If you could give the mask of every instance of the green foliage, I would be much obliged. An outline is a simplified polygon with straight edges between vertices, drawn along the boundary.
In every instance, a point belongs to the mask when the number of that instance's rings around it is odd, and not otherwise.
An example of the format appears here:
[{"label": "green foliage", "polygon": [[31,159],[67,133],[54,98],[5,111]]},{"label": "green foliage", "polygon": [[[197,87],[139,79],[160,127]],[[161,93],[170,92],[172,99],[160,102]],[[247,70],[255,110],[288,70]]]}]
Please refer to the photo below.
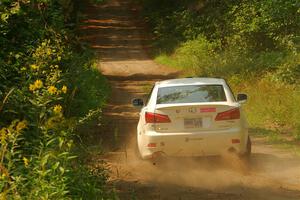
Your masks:
[{"label": "green foliage", "polygon": [[106,192],[110,190],[104,186],[106,185],[107,174],[106,170],[103,168],[99,168],[92,170],[80,165],[74,169],[68,177],[72,177],[72,180],[70,180],[69,187],[72,199],[91,199],[95,200],[110,199],[117,199],[117,198],[113,192],[114,191],[108,192]]},{"label": "green foliage", "polygon": [[237,84],[236,77],[228,81],[232,85],[235,92],[244,92],[249,95],[249,99],[245,105],[245,108],[250,127],[255,128],[259,128],[268,130],[278,134],[288,135],[292,136],[295,140],[299,140],[300,128],[299,130],[300,124],[299,120],[300,114],[299,108],[297,110],[297,105],[300,99],[300,88],[292,85],[285,85],[281,83],[275,83],[268,78],[264,78],[260,80],[253,78],[250,80],[244,79],[238,81],[243,84]]},{"label": "green foliage", "polygon": [[109,198],[104,187],[106,179],[105,171],[101,168],[97,176],[82,165],[75,152],[76,144],[75,139],[79,137],[77,127],[85,122],[81,118],[88,118],[91,114],[99,116],[108,94],[108,89],[106,81],[92,65],[92,56],[82,48],[73,32],[77,21],[76,1],[66,0],[36,0],[32,1],[26,0],[19,1],[13,0],[5,0],[0,3],[0,103],[0,137],[1,141],[0,152],[0,199],[86,199]]},{"label": "green foliage", "polygon": [[244,1],[240,0],[236,1],[221,1],[217,0],[207,1],[199,1],[191,0],[181,1],[177,0],[152,1],[144,0],[144,14],[152,28],[154,34],[157,38],[158,47],[162,50],[169,52],[173,50],[179,43],[194,39],[201,35],[205,36],[209,40],[221,40],[223,48],[228,44],[233,46],[236,45],[241,49],[264,50],[272,48],[294,48],[294,43],[299,32],[300,24],[299,9],[299,4],[297,0],[286,1],[284,0]]},{"label": "green foliage", "polygon": [[[76,116],[81,117],[86,115],[95,108],[104,106],[106,98],[109,92],[110,88],[108,87],[107,80],[101,75],[96,67],[96,63],[92,60],[88,63],[83,64],[83,68],[79,70],[72,72],[76,72],[72,76],[76,75],[78,73],[76,77],[72,80],[76,88],[74,99],[71,103],[71,108],[70,113],[72,116]],[[80,63],[76,62],[74,64],[78,65]],[[100,86],[101,90],[98,90]]]},{"label": "green foliage", "polygon": [[279,65],[277,70],[276,73],[273,74],[273,80],[275,80],[277,82],[283,82],[291,84],[295,84],[299,85],[300,69],[300,55],[299,53],[297,54],[293,54],[286,57],[284,62],[280,65]]},{"label": "green foliage", "polygon": [[216,61],[217,55],[215,51],[218,45],[217,42],[211,42],[207,41],[204,37],[200,37],[195,40],[188,41],[184,43],[176,50],[175,55],[178,60],[179,65],[180,65],[187,68],[191,68],[193,69],[195,73],[197,73],[205,75],[211,71],[213,71],[218,65]]},{"label": "green foliage", "polygon": [[[278,51],[268,51],[256,53],[255,52],[242,50],[234,46],[228,47],[222,51],[221,44],[218,40],[211,42],[202,36],[194,40],[191,40],[181,44],[170,57],[161,55],[156,59],[163,64],[175,66],[183,69],[187,71],[192,75],[218,77],[230,78],[237,75],[242,76],[256,75],[261,77],[268,72],[276,72],[276,78],[274,75],[274,81],[281,74],[281,65],[285,65],[288,61],[292,69],[297,68],[296,63],[296,56],[292,54]],[[297,75],[296,73],[290,77],[296,79]]]}]

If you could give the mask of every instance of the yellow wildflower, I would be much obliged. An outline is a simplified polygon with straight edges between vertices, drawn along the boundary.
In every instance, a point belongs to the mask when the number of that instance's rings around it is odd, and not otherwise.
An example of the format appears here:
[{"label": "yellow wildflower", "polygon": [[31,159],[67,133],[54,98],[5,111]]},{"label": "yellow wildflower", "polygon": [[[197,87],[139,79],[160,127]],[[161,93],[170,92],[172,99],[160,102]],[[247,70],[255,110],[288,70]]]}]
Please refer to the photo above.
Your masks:
[{"label": "yellow wildflower", "polygon": [[36,80],[34,84],[35,88],[35,89],[39,89],[43,87],[43,82],[40,80]]},{"label": "yellow wildflower", "polygon": [[22,67],[21,70],[22,71],[26,71],[26,67]]},{"label": "yellow wildflower", "polygon": [[64,85],[61,90],[65,95],[67,92],[67,86]]},{"label": "yellow wildflower", "polygon": [[7,128],[3,128],[0,130],[0,134],[1,142],[2,144],[6,142],[5,141],[7,137]]},{"label": "yellow wildflower", "polygon": [[16,131],[18,132],[26,128],[27,126],[27,121],[24,120],[19,122],[18,123],[16,127]]},{"label": "yellow wildflower", "polygon": [[62,112],[62,106],[58,104],[59,105],[55,105],[53,110],[54,112],[54,113],[58,114]]},{"label": "yellow wildflower", "polygon": [[34,91],[36,89],[34,84],[30,84],[29,89],[30,91]]},{"label": "yellow wildflower", "polygon": [[29,163],[29,160],[25,157],[23,157],[23,160],[25,167],[28,167]]},{"label": "yellow wildflower", "polygon": [[55,86],[51,86],[49,87],[48,88],[48,92],[52,95],[57,93],[57,88]]},{"label": "yellow wildflower", "polygon": [[38,66],[34,64],[30,65],[31,69],[34,70],[39,70],[39,66]]},{"label": "yellow wildflower", "polygon": [[61,61],[61,56],[58,56],[57,59],[59,61]]}]

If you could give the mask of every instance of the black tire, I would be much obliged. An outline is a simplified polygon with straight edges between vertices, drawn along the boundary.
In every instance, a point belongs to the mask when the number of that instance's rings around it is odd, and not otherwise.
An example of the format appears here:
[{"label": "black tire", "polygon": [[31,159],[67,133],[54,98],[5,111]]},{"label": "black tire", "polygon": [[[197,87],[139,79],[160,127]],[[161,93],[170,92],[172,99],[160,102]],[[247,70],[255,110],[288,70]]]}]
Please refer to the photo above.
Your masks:
[{"label": "black tire", "polygon": [[251,136],[248,136],[247,145],[247,149],[246,153],[245,153],[247,157],[250,157],[251,155],[252,147],[252,143],[250,137]]},{"label": "black tire", "polygon": [[251,156],[252,147],[252,143],[249,135],[248,137],[246,149],[246,152],[245,153],[241,155],[241,158],[245,160],[249,160]]},{"label": "black tire", "polygon": [[143,160],[140,153],[138,146],[138,141],[137,137],[135,137],[134,146],[134,154],[137,159],[142,160]]}]

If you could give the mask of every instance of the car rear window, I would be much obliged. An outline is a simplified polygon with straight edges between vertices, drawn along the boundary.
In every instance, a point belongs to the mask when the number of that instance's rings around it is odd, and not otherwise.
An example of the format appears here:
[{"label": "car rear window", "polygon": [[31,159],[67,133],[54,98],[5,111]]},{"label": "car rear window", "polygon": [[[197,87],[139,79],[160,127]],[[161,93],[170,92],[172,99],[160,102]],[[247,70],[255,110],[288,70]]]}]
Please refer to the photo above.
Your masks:
[{"label": "car rear window", "polygon": [[158,89],[157,102],[157,104],[162,104],[183,103],[187,103],[208,102],[218,102],[227,101],[223,86],[221,85],[188,85],[184,86],[180,86],[164,87]]}]

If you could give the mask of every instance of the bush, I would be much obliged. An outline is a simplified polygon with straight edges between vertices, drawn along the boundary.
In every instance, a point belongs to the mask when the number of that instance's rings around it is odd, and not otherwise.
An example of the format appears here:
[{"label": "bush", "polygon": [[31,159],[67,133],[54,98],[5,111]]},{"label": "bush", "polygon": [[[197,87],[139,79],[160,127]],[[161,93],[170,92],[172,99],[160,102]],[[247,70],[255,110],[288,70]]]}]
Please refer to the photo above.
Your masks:
[{"label": "bush", "polygon": [[285,58],[285,62],[284,62],[280,65],[279,65],[277,70],[272,76],[273,80],[277,82],[283,82],[289,84],[299,84],[300,74],[300,54],[291,54]]},{"label": "bush", "polygon": [[276,48],[288,48],[292,49],[297,38],[297,34],[300,27],[300,19],[293,17],[298,15],[298,4],[297,0],[286,1],[282,0],[261,1],[257,0],[253,1],[243,1],[241,0],[228,2],[224,2],[216,0],[208,1],[200,1],[188,0],[184,1],[174,0],[155,1],[143,0],[144,10],[144,14],[152,28],[154,34],[157,38],[158,47],[162,50],[169,52],[176,48],[179,43],[194,39],[201,35],[205,36],[209,41],[218,40],[222,41],[222,46],[229,44],[236,43],[239,48],[248,49],[258,51]]},{"label": "bush", "polygon": [[[0,199],[67,199],[88,197],[92,199],[101,198],[106,198],[105,182],[106,176],[104,171],[93,178],[90,170],[83,166],[77,156],[75,149],[77,145],[75,139],[80,136],[76,128],[83,123],[82,118],[86,118],[92,112],[98,116],[108,94],[108,88],[105,80],[102,75],[95,71],[92,65],[92,56],[81,47],[75,35],[72,23],[76,22],[76,11],[74,11],[74,1],[60,1],[56,0],[42,1],[23,1],[7,0],[0,3],[0,44],[2,48],[0,52],[0,137],[1,141],[0,152]],[[77,191],[81,190],[92,193],[86,195]],[[86,182],[73,182],[80,179]],[[94,180],[99,177],[99,181]]]},{"label": "bush", "polygon": [[274,131],[277,133],[293,135],[294,139],[299,139],[300,133],[300,125],[299,121],[300,113],[299,109],[297,109],[297,103],[300,99],[300,88],[290,85],[285,85],[281,83],[275,83],[268,78],[264,78],[260,80],[253,78],[250,80],[244,80],[240,81],[244,84],[230,80],[229,81],[235,92],[244,92],[248,94],[249,98],[248,102],[245,105],[245,109],[249,123],[251,128],[260,128]]}]

